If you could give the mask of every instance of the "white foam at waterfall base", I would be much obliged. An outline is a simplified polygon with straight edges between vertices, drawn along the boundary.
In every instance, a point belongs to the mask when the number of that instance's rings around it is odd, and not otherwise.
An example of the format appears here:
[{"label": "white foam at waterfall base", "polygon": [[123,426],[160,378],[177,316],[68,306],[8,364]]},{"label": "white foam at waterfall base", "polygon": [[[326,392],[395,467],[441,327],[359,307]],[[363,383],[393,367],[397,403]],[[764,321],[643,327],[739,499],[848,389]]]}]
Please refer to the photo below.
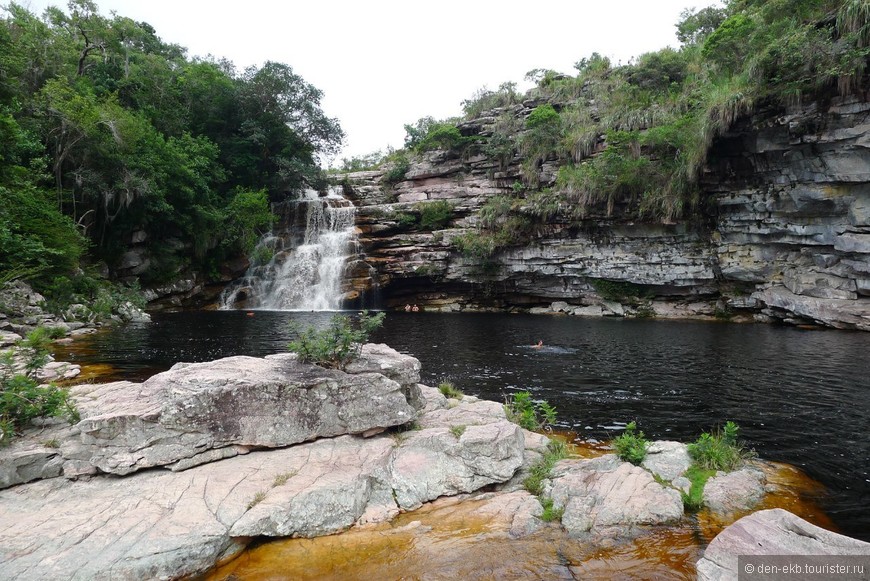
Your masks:
[{"label": "white foam at waterfall base", "polygon": [[341,286],[347,260],[350,254],[354,233],[355,207],[348,201],[331,190],[329,197],[322,198],[309,192],[300,200],[293,202],[297,211],[305,211],[305,230],[302,244],[295,247],[284,242],[293,239],[292,232],[270,233],[262,238],[251,256],[272,256],[266,264],[252,264],[244,278],[225,291],[221,300],[221,309],[233,309],[241,294],[246,295],[245,309],[322,311],[340,309],[342,296]]}]

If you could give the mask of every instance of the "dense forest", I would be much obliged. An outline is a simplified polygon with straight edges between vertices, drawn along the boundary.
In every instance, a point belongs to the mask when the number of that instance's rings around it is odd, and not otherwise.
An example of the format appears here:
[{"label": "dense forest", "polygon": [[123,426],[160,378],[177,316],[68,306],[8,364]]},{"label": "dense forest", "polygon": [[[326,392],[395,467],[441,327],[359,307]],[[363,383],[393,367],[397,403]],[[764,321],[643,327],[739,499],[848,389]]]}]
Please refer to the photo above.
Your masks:
[{"label": "dense forest", "polygon": [[[151,26],[119,15],[103,16],[91,0],[71,0],[65,11],[52,7],[39,16],[14,3],[7,6],[0,27],[0,282],[24,278],[56,303],[90,299],[107,288],[106,273],[126,284],[159,285],[194,270],[207,280],[219,280],[221,263],[247,253],[272,220],[269,204],[305,187],[321,188],[325,182],[319,156],[336,152],[344,136],[337,122],[320,109],[321,93],[284,64],[271,62],[239,72],[228,60],[188,57],[183,47],[163,42]],[[870,45],[870,0],[729,0],[722,6],[686,11],[676,26],[680,46],[642,55],[627,65],[616,65],[597,53],[577,61],[574,75],[543,69],[528,73],[536,88],[522,95],[513,83],[479,92],[463,104],[464,117],[439,121],[426,117],[408,126],[404,149],[345,161],[344,170],[385,167],[384,185],[402,181],[412,159],[434,149],[458,156],[483,155],[505,165],[520,159],[522,170],[509,195],[493,196],[481,211],[480,230],[457,237],[454,243],[464,255],[483,257],[528,238],[539,225],[553,219],[578,221],[601,215],[664,222],[703,216],[699,182],[711,143],[740,117],[761,106],[794,104],[825,96],[863,91]],[[120,268],[131,243],[147,250],[147,263],[134,270]],[[545,163],[556,164],[557,176],[544,184],[540,176]],[[489,118],[488,131],[468,131],[470,120]]]},{"label": "dense forest", "polygon": [[146,245],[149,265],[127,283],[157,284],[173,280],[184,269],[194,269],[214,279],[222,260],[247,252],[272,219],[268,203],[303,188],[323,185],[318,156],[336,151],[344,137],[337,121],[326,116],[319,106],[321,92],[294,73],[290,65],[274,62],[238,71],[231,62],[212,58],[188,58],[184,47],[164,42],[150,25],[117,15],[103,17],[92,0],[72,0],[65,11],[51,7],[39,16],[16,4],[9,4],[0,23],[0,284],[19,278],[28,280],[51,301],[92,300],[99,290],[111,287],[99,276],[116,267],[131,241]]}]

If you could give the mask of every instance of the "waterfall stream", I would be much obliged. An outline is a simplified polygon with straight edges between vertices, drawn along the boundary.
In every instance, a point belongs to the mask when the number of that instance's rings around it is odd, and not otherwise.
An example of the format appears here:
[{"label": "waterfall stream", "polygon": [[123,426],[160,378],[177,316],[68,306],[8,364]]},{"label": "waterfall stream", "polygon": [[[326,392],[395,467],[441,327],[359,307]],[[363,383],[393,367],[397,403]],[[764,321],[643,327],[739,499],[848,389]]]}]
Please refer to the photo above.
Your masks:
[{"label": "waterfall stream", "polygon": [[355,206],[331,188],[325,198],[312,190],[306,191],[301,199],[285,202],[275,208],[281,219],[278,226],[259,241],[252,254],[250,267],[242,279],[226,289],[221,297],[221,309],[303,310],[308,311],[339,310],[342,305],[342,282],[346,264],[353,250]]}]

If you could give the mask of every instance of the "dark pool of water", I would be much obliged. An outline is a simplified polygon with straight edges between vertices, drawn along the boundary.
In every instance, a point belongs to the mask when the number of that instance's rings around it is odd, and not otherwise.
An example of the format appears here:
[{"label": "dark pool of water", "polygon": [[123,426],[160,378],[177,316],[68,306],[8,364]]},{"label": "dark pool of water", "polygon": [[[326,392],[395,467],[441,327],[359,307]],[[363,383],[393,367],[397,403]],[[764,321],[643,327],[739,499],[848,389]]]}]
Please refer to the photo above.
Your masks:
[{"label": "dark pool of water", "polygon": [[[584,438],[606,439],[619,432],[628,421],[635,420],[649,438],[691,440],[703,431],[732,419],[741,426],[743,438],[764,458],[796,464],[831,490],[821,503],[844,533],[870,541],[870,366],[870,334],[836,331],[808,331],[774,326],[490,314],[464,315],[391,313],[373,339],[420,358],[424,383],[435,384],[447,378],[464,392],[499,401],[514,390],[528,390],[558,407],[560,426],[577,431]],[[58,356],[78,363],[107,363],[114,367],[117,378],[141,380],[180,361],[203,361],[236,354],[263,355],[284,350],[290,338],[289,321],[324,324],[329,314],[256,311],[253,317],[241,312],[204,312],[157,315],[151,324],[133,325],[98,335]],[[530,347],[541,339],[544,348]]]}]

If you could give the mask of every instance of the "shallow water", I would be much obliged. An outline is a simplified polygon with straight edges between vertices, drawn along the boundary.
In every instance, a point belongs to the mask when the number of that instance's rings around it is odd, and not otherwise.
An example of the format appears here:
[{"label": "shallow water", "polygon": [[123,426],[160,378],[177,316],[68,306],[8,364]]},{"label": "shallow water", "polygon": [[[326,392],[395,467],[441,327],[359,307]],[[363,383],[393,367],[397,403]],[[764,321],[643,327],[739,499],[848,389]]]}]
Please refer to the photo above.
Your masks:
[{"label": "shallow water", "polygon": [[[209,581],[223,581],[391,579],[415,580],[444,579],[482,580],[499,579],[650,579],[689,580],[696,578],[695,564],[707,543],[727,525],[743,515],[735,514],[726,519],[717,518],[707,512],[687,516],[676,526],[655,528],[632,541],[595,544],[568,537],[558,524],[547,525],[539,532],[517,539],[507,534],[510,524],[491,511],[481,510],[484,501],[444,498],[399,516],[391,522],[315,539],[284,539],[263,543],[246,550],[238,557],[202,577]],[[766,468],[768,480],[776,485],[777,492],[766,497],[762,508],[786,508],[818,525],[830,528],[831,524],[809,498],[819,486],[794,469],[784,465],[771,465]],[[580,451],[583,457],[599,455],[601,451],[584,447]]]},{"label": "shallow water", "polygon": [[[486,314],[463,315],[391,312],[373,339],[420,358],[424,383],[435,384],[446,378],[466,393],[500,401],[515,390],[528,390],[558,407],[560,428],[576,431],[582,439],[609,439],[634,419],[650,439],[692,440],[701,432],[731,419],[741,426],[743,438],[764,458],[796,465],[828,489],[811,493],[841,532],[870,541],[870,376],[866,357],[870,351],[870,334],[836,331],[810,331],[762,325]],[[253,315],[230,311],[155,315],[154,322],[96,334],[57,352],[57,358],[88,365],[110,365],[112,378],[141,380],[180,361],[202,361],[237,354],[262,355],[284,350],[290,338],[289,321],[325,324],[330,314],[256,311]],[[543,340],[542,349],[531,347]]]}]

